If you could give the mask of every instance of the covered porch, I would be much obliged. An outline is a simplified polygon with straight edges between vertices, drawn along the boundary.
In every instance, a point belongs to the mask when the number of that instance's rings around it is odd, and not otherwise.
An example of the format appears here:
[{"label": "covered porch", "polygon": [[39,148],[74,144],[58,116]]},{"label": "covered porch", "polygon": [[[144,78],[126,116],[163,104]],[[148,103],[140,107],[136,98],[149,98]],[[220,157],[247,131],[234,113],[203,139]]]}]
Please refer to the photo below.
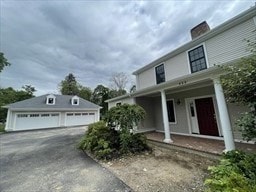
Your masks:
[{"label": "covered porch", "polygon": [[136,92],[133,96],[135,103],[141,106],[146,110],[147,115],[146,119],[138,126],[138,132],[146,132],[150,131],[163,132],[160,134],[154,134],[154,138],[166,143],[170,143],[174,145],[179,144],[180,139],[176,139],[181,136],[176,135],[183,135],[185,139],[182,145],[190,146],[190,143],[184,144],[186,139],[196,137],[196,141],[201,143],[211,141],[217,145],[213,145],[212,152],[216,146],[216,153],[222,153],[223,150],[228,151],[235,149],[236,145],[233,139],[242,140],[241,133],[234,128],[235,120],[239,115],[239,114],[247,109],[243,107],[238,107],[231,104],[227,104],[224,95],[222,87],[220,83],[219,75],[214,71],[209,71],[206,73],[199,73],[190,75],[190,76],[163,83],[149,89]]},{"label": "covered porch", "polygon": [[[225,147],[224,140],[222,139],[216,140],[218,139],[211,139],[196,137],[191,136],[187,136],[172,134],[172,143],[165,143],[167,145],[180,147],[189,149],[195,151],[217,155],[221,155],[225,149]],[[236,149],[251,153],[256,153],[256,145],[254,144],[243,143],[239,142],[235,142],[235,145]],[[157,132],[153,131],[154,132],[149,132],[145,133],[146,136],[149,141],[155,141],[160,143],[162,142],[163,144],[164,137],[165,139],[164,133]]]}]

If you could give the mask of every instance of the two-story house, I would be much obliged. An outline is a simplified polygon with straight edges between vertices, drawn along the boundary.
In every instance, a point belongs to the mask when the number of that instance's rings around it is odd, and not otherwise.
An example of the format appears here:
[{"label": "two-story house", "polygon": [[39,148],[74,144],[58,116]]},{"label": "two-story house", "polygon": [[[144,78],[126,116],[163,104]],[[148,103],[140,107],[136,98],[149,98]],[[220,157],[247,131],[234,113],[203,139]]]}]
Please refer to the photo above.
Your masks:
[{"label": "two-story house", "polygon": [[140,131],[149,131],[153,130],[165,133],[165,137],[164,142],[172,142],[171,135],[176,134],[219,139],[223,138],[225,143],[226,150],[231,150],[235,148],[234,143],[234,139],[242,140],[241,133],[234,128],[235,120],[241,112],[248,110],[246,107],[226,102],[222,87],[219,78],[223,71],[215,65],[223,65],[235,63],[238,60],[251,54],[247,48],[247,40],[255,40],[256,34],[256,5],[242,13],[211,30],[205,21],[191,30],[192,40],[132,73],[136,76],[136,84],[137,90],[133,93],[107,100],[110,109],[118,103],[138,104],[144,108],[147,114],[146,118],[141,124],[138,129]]}]

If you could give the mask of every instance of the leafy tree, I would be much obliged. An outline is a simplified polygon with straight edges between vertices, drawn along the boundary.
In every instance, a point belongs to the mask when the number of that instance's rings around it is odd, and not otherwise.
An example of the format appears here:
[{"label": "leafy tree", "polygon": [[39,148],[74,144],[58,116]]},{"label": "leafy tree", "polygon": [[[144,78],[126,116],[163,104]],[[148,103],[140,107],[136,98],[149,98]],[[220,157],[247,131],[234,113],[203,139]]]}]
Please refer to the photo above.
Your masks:
[{"label": "leafy tree", "polygon": [[35,86],[34,88],[32,85],[25,85],[21,87],[23,88],[21,89],[24,89],[26,93],[32,96],[33,96],[34,92],[36,92]]},{"label": "leafy tree", "polygon": [[127,93],[126,90],[115,90],[113,89],[109,91],[109,97],[112,98],[124,95]]},{"label": "leafy tree", "polygon": [[20,101],[34,97],[33,93],[36,91],[35,88],[30,85],[26,85],[22,87],[25,90],[15,90],[11,87],[5,88],[1,88],[0,91],[0,121],[3,122],[6,120],[7,113],[7,109],[1,107],[7,105],[9,105],[8,104]]},{"label": "leafy tree", "polygon": [[12,65],[8,62],[8,60],[4,57],[4,53],[0,52],[0,72],[3,72],[1,71],[5,68],[4,67]]},{"label": "leafy tree", "polygon": [[92,90],[88,87],[85,87],[79,84],[78,87],[79,91],[78,96],[86,100],[89,100],[90,102],[92,94]]},{"label": "leafy tree", "polygon": [[103,117],[107,111],[108,109],[108,105],[105,101],[111,98],[110,93],[110,92],[109,88],[106,87],[102,85],[98,85],[94,90],[92,94],[92,99],[91,97],[92,102],[94,102],[96,104],[102,106],[100,107],[104,107],[101,110],[101,116]]},{"label": "leafy tree", "polygon": [[240,103],[249,107],[250,111],[243,114],[241,118],[239,119],[237,124],[242,131],[243,136],[247,141],[251,140],[256,137],[256,41],[254,42],[249,42],[249,47],[252,54],[248,57],[243,58],[233,65],[223,67],[228,73],[222,77],[221,80],[227,100],[234,103]]},{"label": "leafy tree", "polygon": [[61,94],[66,95],[78,95],[79,93],[79,86],[74,75],[72,73],[68,74],[65,78],[65,80],[61,81],[60,86],[60,90]]}]

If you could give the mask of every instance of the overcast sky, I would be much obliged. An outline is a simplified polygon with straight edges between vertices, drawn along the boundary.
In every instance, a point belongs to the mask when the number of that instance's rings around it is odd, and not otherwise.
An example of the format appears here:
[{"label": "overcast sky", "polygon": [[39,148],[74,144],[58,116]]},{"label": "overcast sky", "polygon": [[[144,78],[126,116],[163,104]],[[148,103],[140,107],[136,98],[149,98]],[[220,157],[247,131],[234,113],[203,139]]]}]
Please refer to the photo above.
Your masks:
[{"label": "overcast sky", "polygon": [[199,1],[91,1],[79,0],[69,1],[65,0],[25,1],[6,1],[0,0],[0,49],[12,65],[0,73],[0,86],[20,89],[22,85],[28,84],[34,86],[37,90],[36,95],[51,93],[58,93],[58,85],[68,73],[73,73],[82,85],[94,88],[99,84],[109,86],[109,79],[114,72],[124,72],[131,76],[132,72],[174,49],[190,40],[189,30],[204,20],[213,28],[254,5],[254,0]]}]

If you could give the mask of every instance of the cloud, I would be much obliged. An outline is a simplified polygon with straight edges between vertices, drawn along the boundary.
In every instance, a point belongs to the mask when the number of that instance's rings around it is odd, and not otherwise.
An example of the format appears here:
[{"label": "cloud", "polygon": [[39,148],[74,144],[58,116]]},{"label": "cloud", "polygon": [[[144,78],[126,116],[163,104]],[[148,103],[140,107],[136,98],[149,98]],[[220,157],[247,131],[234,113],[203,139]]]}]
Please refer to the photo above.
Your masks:
[{"label": "cloud", "polygon": [[5,68],[0,77],[1,86],[19,88],[25,84],[31,84],[38,90],[37,95],[53,92],[58,92],[58,85],[69,72],[73,73],[81,84],[93,88],[100,84],[108,85],[111,74],[118,72],[125,72],[129,74],[155,59],[190,40],[189,30],[194,26],[204,20],[214,27],[253,5],[254,1],[206,1],[110,1],[106,2],[98,1],[1,1],[1,17],[0,38],[1,50],[12,64],[10,67]]}]

